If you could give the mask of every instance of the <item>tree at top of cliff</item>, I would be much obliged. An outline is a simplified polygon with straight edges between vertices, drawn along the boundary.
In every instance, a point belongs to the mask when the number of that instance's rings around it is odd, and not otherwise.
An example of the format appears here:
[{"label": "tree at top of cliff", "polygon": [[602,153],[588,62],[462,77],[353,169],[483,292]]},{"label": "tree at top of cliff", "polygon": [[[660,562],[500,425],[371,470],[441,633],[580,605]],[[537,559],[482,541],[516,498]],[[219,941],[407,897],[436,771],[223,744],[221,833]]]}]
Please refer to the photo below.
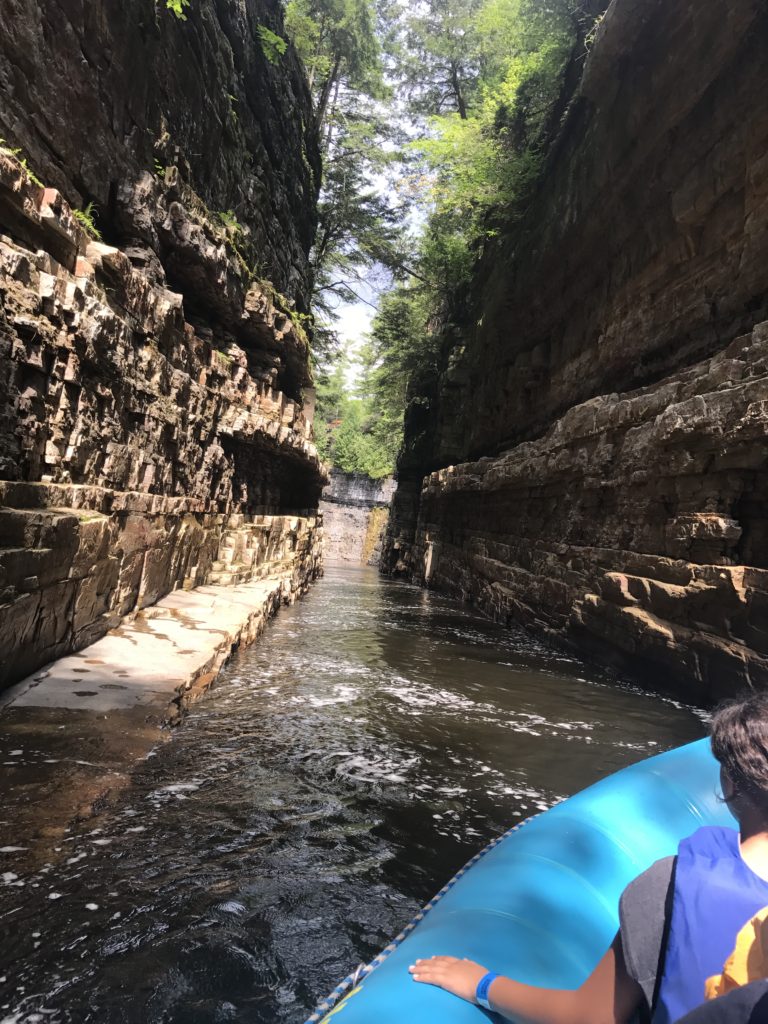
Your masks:
[{"label": "tree at top of cliff", "polygon": [[[289,0],[288,27],[308,69],[322,135],[325,169],[317,239],[313,254],[316,311],[328,322],[337,303],[360,297],[359,287],[381,265],[395,278],[394,291],[382,301],[369,344],[363,351],[363,395],[348,400],[363,404],[334,417],[329,452],[348,469],[391,463],[409,377],[435,364],[440,330],[460,310],[483,239],[494,233],[496,217],[524,196],[540,165],[553,112],[576,36],[572,0],[421,0],[417,5],[389,0],[333,0]],[[409,241],[403,226],[411,209],[420,208],[418,242]],[[394,163],[396,182],[382,190],[384,175]],[[321,383],[330,370],[327,363],[319,367]]]},{"label": "tree at top of cliff", "polygon": [[462,119],[466,119],[478,87],[480,72],[479,54],[476,36],[476,22],[481,0],[427,0],[407,15],[404,21],[398,72],[408,98],[412,112],[429,114],[455,112]]},{"label": "tree at top of cliff", "polygon": [[[455,46],[464,49],[465,86],[461,104],[440,102],[450,92],[439,93],[437,86],[445,80],[447,41],[429,31],[415,47],[427,81],[435,84],[419,92],[416,108],[430,115],[421,139],[414,143],[425,171],[418,179],[422,187],[422,200],[446,220],[453,218],[471,242],[483,232],[488,211],[511,204],[523,192],[537,168],[542,149],[542,129],[559,94],[562,78],[575,36],[571,0],[553,0],[545,4],[537,0],[439,0],[464,8],[465,22],[456,17],[444,27],[453,33]],[[406,67],[405,89],[412,89]]]},{"label": "tree at top of cliff", "polygon": [[379,95],[383,89],[376,10],[372,0],[288,0],[285,13],[286,29],[305,65],[314,99],[317,122],[321,135],[326,130],[328,117],[344,88],[370,95]]},{"label": "tree at top of cliff", "polygon": [[313,306],[317,324],[315,351],[321,374],[334,348],[334,312],[342,303],[355,301],[381,265],[395,272],[404,260],[403,220],[394,193],[379,186],[397,151],[396,133],[384,73],[384,52],[391,10],[388,0],[290,0],[286,9],[286,28],[305,65],[312,90],[321,138],[323,177],[318,212],[319,223],[311,258],[314,281]]}]

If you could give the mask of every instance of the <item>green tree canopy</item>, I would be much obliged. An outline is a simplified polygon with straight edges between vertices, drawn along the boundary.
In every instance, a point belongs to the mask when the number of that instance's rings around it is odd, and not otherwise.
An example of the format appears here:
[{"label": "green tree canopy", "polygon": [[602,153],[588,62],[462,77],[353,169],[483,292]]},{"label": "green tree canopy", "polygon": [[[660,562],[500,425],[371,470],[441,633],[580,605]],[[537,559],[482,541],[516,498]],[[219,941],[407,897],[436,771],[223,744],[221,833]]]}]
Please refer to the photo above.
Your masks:
[{"label": "green tree canopy", "polygon": [[394,0],[288,0],[286,27],[305,63],[321,131],[325,170],[319,210],[319,228],[312,258],[315,279],[314,304],[320,340],[333,336],[334,308],[359,297],[361,289],[381,267],[391,275],[391,287],[381,298],[371,332],[359,351],[358,389],[352,393],[329,345],[319,347],[318,439],[325,455],[343,469],[383,475],[394,467],[410,378],[436,366],[442,330],[464,303],[483,242],[515,214],[541,166],[566,68],[577,38],[578,0],[421,0],[417,5]]}]

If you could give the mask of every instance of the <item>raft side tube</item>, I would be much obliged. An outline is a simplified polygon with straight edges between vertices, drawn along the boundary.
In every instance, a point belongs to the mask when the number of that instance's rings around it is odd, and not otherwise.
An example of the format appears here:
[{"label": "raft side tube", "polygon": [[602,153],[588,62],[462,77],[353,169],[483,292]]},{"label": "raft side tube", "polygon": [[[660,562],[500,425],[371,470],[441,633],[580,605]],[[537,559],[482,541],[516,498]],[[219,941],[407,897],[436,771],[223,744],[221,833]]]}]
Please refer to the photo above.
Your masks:
[{"label": "raft side tube", "polygon": [[735,826],[734,819],[718,796],[719,774],[707,740],[701,740],[623,769],[514,829],[457,877],[410,932],[323,1020],[341,1024],[481,1024],[490,1018],[485,1011],[439,989],[413,982],[406,968],[421,956],[450,955],[472,959],[499,973],[530,984],[555,988],[575,988],[584,981],[609,945],[618,926],[618,900],[626,884],[658,859],[675,853],[680,840],[703,825]]}]

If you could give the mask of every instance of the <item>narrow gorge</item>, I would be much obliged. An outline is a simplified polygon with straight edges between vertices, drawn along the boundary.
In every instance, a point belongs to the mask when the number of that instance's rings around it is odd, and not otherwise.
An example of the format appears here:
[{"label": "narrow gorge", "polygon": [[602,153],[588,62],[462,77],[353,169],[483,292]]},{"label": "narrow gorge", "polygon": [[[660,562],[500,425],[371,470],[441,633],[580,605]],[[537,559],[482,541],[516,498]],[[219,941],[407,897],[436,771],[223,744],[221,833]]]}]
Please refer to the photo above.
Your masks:
[{"label": "narrow gorge", "polygon": [[492,615],[617,664],[643,682],[703,703],[768,682],[768,479],[766,450],[768,372],[768,30],[764,6],[751,0],[726,5],[614,1],[599,24],[531,200],[512,227],[486,245],[463,320],[445,329],[438,372],[412,385],[384,563],[387,570],[459,595]]},{"label": "narrow gorge", "polygon": [[[663,860],[663,896],[646,901],[666,969],[678,853],[720,842],[705,870],[738,865],[756,934],[768,866],[768,10],[764,0],[72,0],[0,1],[0,1024],[481,1024],[491,1016],[547,1022],[553,1009],[589,998],[587,1019],[658,1020],[654,978],[635,978],[623,953],[625,892]],[[720,947],[709,972],[687,988],[684,1021],[730,979]],[[707,876],[697,890],[708,910],[721,898]],[[723,940],[720,916],[705,938]]]}]

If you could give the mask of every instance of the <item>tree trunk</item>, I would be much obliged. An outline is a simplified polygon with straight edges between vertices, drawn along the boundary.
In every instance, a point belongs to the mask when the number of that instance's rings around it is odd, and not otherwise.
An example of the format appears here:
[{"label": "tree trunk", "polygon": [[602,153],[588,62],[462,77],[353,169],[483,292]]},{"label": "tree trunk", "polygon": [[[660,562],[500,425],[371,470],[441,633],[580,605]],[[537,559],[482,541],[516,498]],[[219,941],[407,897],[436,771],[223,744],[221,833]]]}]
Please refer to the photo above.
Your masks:
[{"label": "tree trunk", "polygon": [[[324,157],[330,154],[333,130],[333,123],[329,117],[326,134],[323,143],[321,151]],[[340,79],[337,78],[334,89],[333,98],[330,107],[331,118],[337,106],[340,86]]]},{"label": "tree trunk", "polygon": [[326,116],[329,99],[338,77],[341,63],[341,55],[336,55],[333,66],[326,80],[323,85],[319,99],[316,113],[317,129],[321,132]]},{"label": "tree trunk", "polygon": [[452,64],[451,71],[451,86],[453,90],[456,101],[458,112],[462,120],[467,120],[467,109],[462,90],[457,67]]}]

